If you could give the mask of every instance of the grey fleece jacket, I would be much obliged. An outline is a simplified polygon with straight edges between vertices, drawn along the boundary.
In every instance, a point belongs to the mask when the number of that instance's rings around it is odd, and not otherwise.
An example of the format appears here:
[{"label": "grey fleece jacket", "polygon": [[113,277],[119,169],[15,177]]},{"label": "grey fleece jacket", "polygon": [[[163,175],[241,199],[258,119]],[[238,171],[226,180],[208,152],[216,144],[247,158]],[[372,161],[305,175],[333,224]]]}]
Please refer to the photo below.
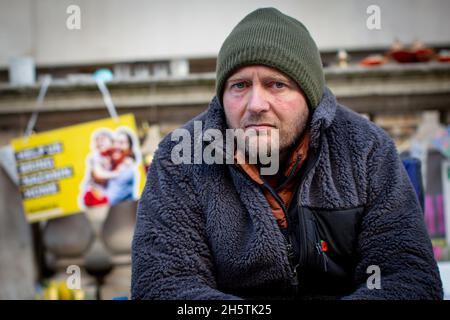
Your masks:
[{"label": "grey fleece jacket", "polygon": [[[176,165],[171,160],[171,150],[178,143],[168,135],[161,142],[150,167],[145,188],[138,206],[136,228],[132,248],[132,282],[131,291],[133,299],[236,299],[244,297],[240,293],[259,288],[271,288],[272,297],[283,296],[290,285],[292,270],[288,261],[286,244],[270,208],[260,188],[232,164],[206,164]],[[441,299],[443,294],[438,268],[434,259],[430,240],[424,225],[422,212],[412,186],[397,153],[393,142],[386,133],[371,122],[338,103],[330,90],[326,88],[320,103],[312,116],[310,148],[318,153],[318,158],[305,177],[298,195],[299,206],[331,210],[360,207],[364,208],[358,235],[355,255],[357,261],[353,276],[356,290],[343,299]],[[194,119],[203,121],[203,131],[211,128],[226,130],[223,108],[215,97],[206,111]],[[371,264],[379,266],[381,273],[381,289],[370,290],[366,284],[368,276],[367,269]],[[184,126],[193,134],[193,120]]]}]

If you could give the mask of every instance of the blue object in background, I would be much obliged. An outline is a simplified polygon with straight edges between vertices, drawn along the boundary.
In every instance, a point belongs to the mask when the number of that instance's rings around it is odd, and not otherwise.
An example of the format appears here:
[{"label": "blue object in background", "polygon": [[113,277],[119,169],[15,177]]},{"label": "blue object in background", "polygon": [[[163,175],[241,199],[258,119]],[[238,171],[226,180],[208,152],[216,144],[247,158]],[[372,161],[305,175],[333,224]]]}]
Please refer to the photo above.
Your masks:
[{"label": "blue object in background", "polygon": [[102,68],[104,69],[99,69],[95,71],[94,76],[93,74],[94,79],[103,80],[103,82],[105,82],[113,80],[113,73],[108,69]]},{"label": "blue object in background", "polygon": [[407,157],[402,159],[403,164],[406,170],[411,181],[418,198],[422,211],[424,211],[424,189],[422,179],[421,167],[421,163],[419,159],[411,157]]}]

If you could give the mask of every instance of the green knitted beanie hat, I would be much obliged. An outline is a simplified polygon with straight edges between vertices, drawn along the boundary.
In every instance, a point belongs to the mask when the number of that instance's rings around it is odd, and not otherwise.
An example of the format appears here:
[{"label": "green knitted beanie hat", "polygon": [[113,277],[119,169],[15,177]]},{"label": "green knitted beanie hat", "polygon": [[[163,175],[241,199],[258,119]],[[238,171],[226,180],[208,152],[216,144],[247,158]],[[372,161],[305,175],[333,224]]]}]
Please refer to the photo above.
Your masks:
[{"label": "green knitted beanie hat", "polygon": [[291,77],[300,87],[308,99],[309,105],[313,110],[318,104],[322,96],[325,84],[321,59],[317,46],[304,25],[297,20],[284,14],[273,8],[264,8],[255,10],[238,23],[223,43],[218,56],[216,68],[216,94],[221,102],[225,84],[229,76],[239,68],[250,65],[264,65],[275,68]]}]

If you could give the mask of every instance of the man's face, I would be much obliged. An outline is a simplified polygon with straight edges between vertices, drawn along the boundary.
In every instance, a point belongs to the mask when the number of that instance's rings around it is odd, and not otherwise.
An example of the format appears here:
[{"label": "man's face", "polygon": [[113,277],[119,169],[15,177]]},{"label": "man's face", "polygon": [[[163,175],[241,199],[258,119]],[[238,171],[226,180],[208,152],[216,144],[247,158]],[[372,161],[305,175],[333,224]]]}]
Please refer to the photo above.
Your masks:
[{"label": "man's face", "polygon": [[[249,139],[249,145],[252,151],[262,144],[267,145],[270,150],[282,153],[294,144],[307,125],[309,111],[306,99],[301,89],[292,79],[283,73],[273,68],[258,65],[243,67],[230,76],[225,85],[223,97],[223,104],[228,126],[233,129],[254,130],[259,134]],[[270,131],[278,128],[279,138],[279,147],[271,138]]]}]

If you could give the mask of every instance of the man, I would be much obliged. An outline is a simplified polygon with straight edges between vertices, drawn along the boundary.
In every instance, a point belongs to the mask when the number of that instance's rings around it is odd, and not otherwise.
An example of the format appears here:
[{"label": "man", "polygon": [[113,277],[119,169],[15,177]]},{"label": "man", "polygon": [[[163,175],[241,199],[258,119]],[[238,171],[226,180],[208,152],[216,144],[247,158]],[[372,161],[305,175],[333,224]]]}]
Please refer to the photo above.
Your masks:
[{"label": "man", "polygon": [[[193,135],[196,122],[201,121],[203,133],[212,128],[224,132],[228,129],[254,130],[257,134],[250,138],[250,148],[244,149],[234,148],[234,163],[196,164],[177,164],[172,157],[178,141],[169,135],[160,143],[149,172],[146,186],[139,204],[133,247],[132,298],[141,299],[336,298],[355,299],[442,299],[442,286],[418,201],[392,141],[384,131],[337,102],[325,84],[319,52],[307,29],[298,21],[272,8],[257,10],[249,14],[235,27],[222,46],[217,61],[216,97],[212,100],[207,111],[185,125],[184,129]],[[277,174],[261,174],[262,164],[245,161],[254,146],[270,144],[279,152],[280,165]],[[272,135],[276,131],[279,137],[278,145]],[[192,144],[199,140],[194,135]]]}]

